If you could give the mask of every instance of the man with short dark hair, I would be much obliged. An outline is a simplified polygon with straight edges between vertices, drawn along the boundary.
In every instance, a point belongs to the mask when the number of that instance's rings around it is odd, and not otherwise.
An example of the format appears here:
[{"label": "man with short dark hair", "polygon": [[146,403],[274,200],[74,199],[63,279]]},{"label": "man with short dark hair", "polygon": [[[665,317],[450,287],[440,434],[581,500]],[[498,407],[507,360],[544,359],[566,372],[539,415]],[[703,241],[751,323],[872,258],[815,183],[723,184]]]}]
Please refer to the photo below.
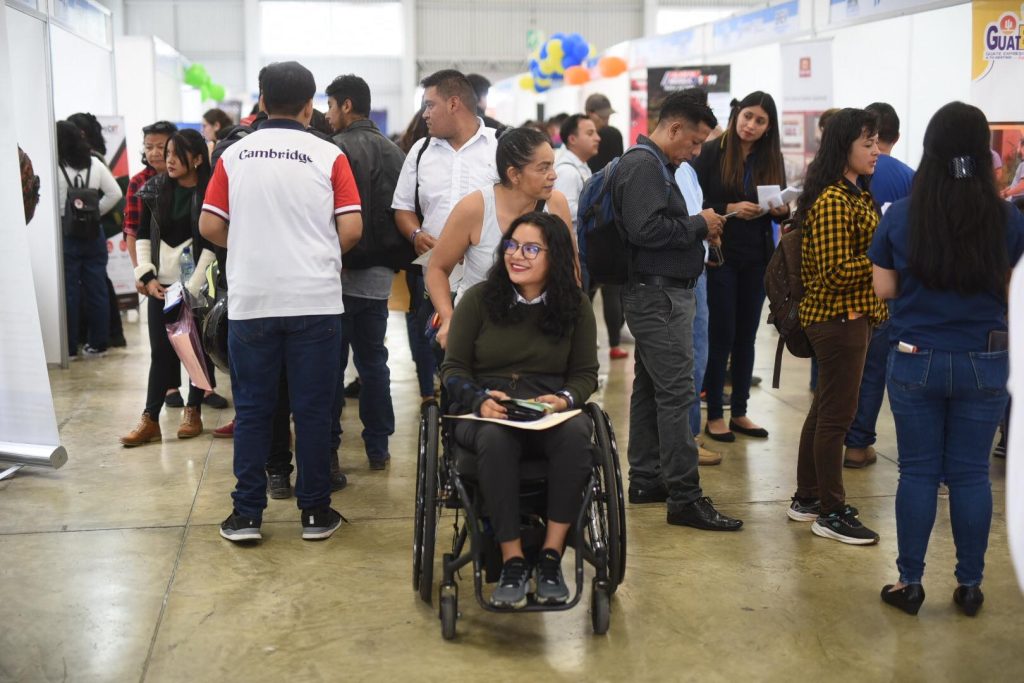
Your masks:
[{"label": "man with short dark hair", "polygon": [[[498,182],[496,166],[496,130],[486,127],[477,114],[477,97],[469,80],[457,70],[445,69],[430,75],[421,82],[424,91],[422,116],[428,127],[428,137],[415,142],[407,155],[395,190],[392,204],[398,229],[413,245],[418,256],[433,248],[455,204],[467,194],[486,185]],[[434,377],[436,361],[433,349],[425,334],[426,323],[433,311],[426,293],[423,274],[414,266],[407,270],[412,310],[407,320],[409,337],[417,370],[422,402],[434,399]]]},{"label": "man with short dark hair", "polygon": [[484,125],[497,131],[499,135],[508,127],[506,125],[486,114],[487,103],[487,99],[491,85],[490,80],[479,74],[468,74],[466,77],[473,87],[477,100],[477,115],[484,121]]},{"label": "man with short dark hair", "polygon": [[596,93],[589,96],[585,103],[585,113],[594,123],[601,140],[598,153],[589,160],[588,164],[593,172],[601,170],[613,159],[623,154],[624,147],[623,138],[621,132],[610,124],[610,116],[615,112],[608,97],[602,94]]},{"label": "man with short dark hair", "polygon": [[567,199],[574,228],[577,221],[578,201],[585,182],[591,177],[592,173],[587,163],[598,151],[600,140],[595,124],[589,118],[579,113],[566,118],[560,128],[559,135],[564,145],[555,167],[556,173],[555,189],[561,191]]},{"label": "man with short dark hair", "polygon": [[668,502],[667,523],[709,530],[734,531],[742,527],[742,521],[720,514],[700,489],[697,448],[689,424],[689,410],[696,398],[693,382],[693,323],[695,312],[694,287],[705,266],[702,240],[719,241],[724,220],[709,208],[692,217],[673,175],[679,164],[694,158],[718,121],[707,105],[681,91],[667,96],[657,126],[649,137],[640,135],[637,142],[650,150],[632,149],[622,157],[615,170],[611,192],[614,209],[626,237],[630,272],[623,293],[626,320],[635,339],[634,380],[630,406],[629,449],[629,499],[632,504]]},{"label": "man with short dark hair", "polygon": [[405,157],[399,148],[384,136],[370,119],[371,93],[368,84],[360,77],[350,74],[337,77],[326,89],[328,104],[327,118],[335,132],[333,140],[348,157],[361,201],[363,222],[363,233],[359,243],[343,257],[342,281],[344,309],[342,316],[342,349],[338,382],[333,405],[332,428],[333,468],[337,465],[341,438],[340,420],[344,403],[344,377],[350,346],[361,385],[358,401],[365,451],[371,469],[384,469],[390,458],[387,439],[394,433],[395,421],[390,389],[390,376],[385,338],[388,315],[387,304],[394,274],[392,236],[398,237],[391,208],[395,188]]},{"label": "man with short dark hair", "polygon": [[337,381],[338,363],[323,363],[323,359],[340,357],[342,298],[341,272],[342,254],[358,242],[362,231],[360,198],[346,157],[336,146],[305,132],[311,118],[316,87],[311,72],[296,61],[271,64],[264,70],[262,101],[269,120],[223,152],[208,186],[200,222],[200,234],[215,244],[228,247],[232,257],[227,264],[229,331],[229,349],[236,406],[233,512],[221,525],[220,535],[233,542],[261,540],[261,517],[267,501],[266,465],[270,450],[271,429],[282,365],[285,369],[296,434],[296,458],[299,470],[295,486],[304,540],[326,539],[336,531],[343,519],[330,505],[330,430],[331,406]]},{"label": "man with short dark hair", "polygon": [[[888,320],[873,328],[866,356],[859,393],[856,415],[845,437],[844,466],[848,468],[861,468],[874,464],[878,459],[873,445],[877,440],[876,423],[884,399],[886,366],[889,348],[888,337]],[[900,138],[900,120],[892,105],[882,102],[875,102],[864,108],[878,118],[878,140],[879,154],[874,174],[871,179],[871,194],[878,210],[885,210],[891,203],[909,196],[915,171],[901,161],[891,156],[892,150]]]}]

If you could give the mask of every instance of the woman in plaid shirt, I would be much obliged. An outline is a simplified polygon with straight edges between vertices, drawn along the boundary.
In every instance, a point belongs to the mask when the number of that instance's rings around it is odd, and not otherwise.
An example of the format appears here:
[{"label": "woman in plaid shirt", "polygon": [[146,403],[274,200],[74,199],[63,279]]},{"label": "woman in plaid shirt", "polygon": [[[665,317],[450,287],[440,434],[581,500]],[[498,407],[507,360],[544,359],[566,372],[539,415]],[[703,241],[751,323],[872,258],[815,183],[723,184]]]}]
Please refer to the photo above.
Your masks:
[{"label": "woman in plaid shirt", "polygon": [[797,220],[803,227],[801,278],[806,291],[800,305],[800,317],[819,364],[818,386],[801,434],[797,475],[798,486],[787,515],[795,521],[811,521],[814,534],[857,546],[878,543],[878,535],[860,523],[857,510],[846,504],[843,483],[843,440],[856,412],[860,382],[872,326],[887,318],[885,305],[872,290],[872,266],[866,255],[879,219],[867,187],[878,157],[877,122],[873,114],[859,109],[842,109],[828,121],[818,153],[808,168],[804,191],[798,201]]}]

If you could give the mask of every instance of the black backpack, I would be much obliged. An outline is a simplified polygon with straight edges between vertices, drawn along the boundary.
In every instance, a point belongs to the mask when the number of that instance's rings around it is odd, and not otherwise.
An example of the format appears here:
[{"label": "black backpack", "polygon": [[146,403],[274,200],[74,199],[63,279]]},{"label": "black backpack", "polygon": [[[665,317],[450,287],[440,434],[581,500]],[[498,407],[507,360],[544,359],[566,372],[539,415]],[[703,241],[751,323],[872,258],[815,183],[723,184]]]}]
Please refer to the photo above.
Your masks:
[{"label": "black backpack", "polygon": [[642,150],[654,157],[663,175],[669,194],[674,181],[654,151],[649,146],[638,144],[626,150],[622,156],[614,158],[602,169],[593,174],[585,183],[580,193],[576,228],[578,249],[586,288],[599,284],[619,285],[627,283],[631,250],[618,221],[613,203],[612,191],[615,172],[623,156],[635,150]]},{"label": "black backpack", "polygon": [[779,388],[783,348],[788,349],[795,357],[808,358],[815,354],[800,320],[799,308],[804,292],[801,274],[802,254],[802,229],[797,223],[791,223],[783,226],[783,234],[767,266],[764,282],[769,308],[768,323],[773,325],[779,333],[773,375],[773,388]]},{"label": "black backpack", "polygon": [[62,219],[62,230],[65,237],[80,239],[93,239],[99,235],[100,223],[99,199],[100,195],[99,190],[88,187],[91,174],[91,162],[83,184],[79,173],[73,183],[62,164],[60,169],[67,182],[67,196],[64,215]]}]

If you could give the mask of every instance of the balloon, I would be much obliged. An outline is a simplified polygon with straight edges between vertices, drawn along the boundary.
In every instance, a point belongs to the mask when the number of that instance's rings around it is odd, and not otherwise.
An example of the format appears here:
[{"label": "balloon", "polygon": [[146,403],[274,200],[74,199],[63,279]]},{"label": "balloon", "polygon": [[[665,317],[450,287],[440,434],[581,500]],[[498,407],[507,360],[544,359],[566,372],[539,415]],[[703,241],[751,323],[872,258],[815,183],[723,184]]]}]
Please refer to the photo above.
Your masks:
[{"label": "balloon", "polygon": [[185,71],[184,82],[193,87],[199,88],[209,80],[209,76],[204,66],[198,63],[192,63]]},{"label": "balloon", "polygon": [[602,77],[609,78],[613,78],[623,73],[627,70],[628,66],[621,57],[607,56],[600,59],[598,63],[598,70]]},{"label": "balloon", "polygon": [[534,79],[534,90],[539,93],[547,91],[551,87],[552,83],[551,78],[542,78]]},{"label": "balloon", "polygon": [[218,84],[210,84],[208,87],[209,91],[210,99],[220,102],[224,100],[225,96],[225,89],[222,85]]},{"label": "balloon", "polygon": [[590,79],[589,71],[584,67],[577,65],[567,68],[564,75],[565,83],[568,85],[581,85],[588,82]]},{"label": "balloon", "polygon": [[594,59],[597,55],[597,50],[592,44],[588,46],[588,51],[586,57],[588,59]]},{"label": "balloon", "polygon": [[528,90],[534,90],[534,79],[532,75],[528,74],[524,74],[518,79],[518,84],[521,89]]},{"label": "balloon", "polygon": [[204,84],[199,88],[201,96],[201,101],[205,102],[211,99],[210,85]]}]

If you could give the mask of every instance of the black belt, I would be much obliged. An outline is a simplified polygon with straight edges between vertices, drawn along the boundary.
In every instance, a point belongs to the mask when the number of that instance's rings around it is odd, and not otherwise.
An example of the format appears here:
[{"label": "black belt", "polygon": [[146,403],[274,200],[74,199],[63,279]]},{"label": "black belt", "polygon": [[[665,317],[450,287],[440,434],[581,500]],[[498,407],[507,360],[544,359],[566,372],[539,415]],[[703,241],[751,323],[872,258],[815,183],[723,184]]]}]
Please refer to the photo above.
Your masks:
[{"label": "black belt", "polygon": [[638,283],[651,286],[657,286],[667,288],[672,288],[693,289],[698,282],[698,278],[683,279],[666,276],[637,274],[633,276],[632,281]]}]

